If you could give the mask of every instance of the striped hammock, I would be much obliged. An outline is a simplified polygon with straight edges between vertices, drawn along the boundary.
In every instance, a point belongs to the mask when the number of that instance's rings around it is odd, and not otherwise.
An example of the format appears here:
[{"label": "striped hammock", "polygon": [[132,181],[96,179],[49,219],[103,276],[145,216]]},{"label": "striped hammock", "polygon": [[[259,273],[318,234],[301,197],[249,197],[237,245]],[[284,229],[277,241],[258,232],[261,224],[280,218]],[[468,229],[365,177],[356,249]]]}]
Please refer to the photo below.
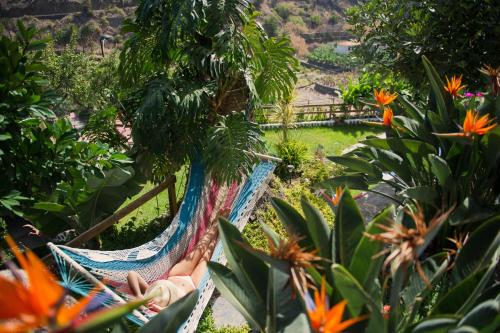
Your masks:
[{"label": "striped hammock", "polygon": [[[275,166],[272,162],[260,162],[254,169],[251,175],[240,182],[227,185],[220,185],[206,173],[201,163],[194,163],[191,167],[188,183],[183,202],[177,214],[168,228],[152,241],[131,249],[112,251],[102,251],[74,248],[48,243],[58,267],[63,285],[78,294],[85,295],[97,286],[106,294],[102,302],[108,306],[125,302],[130,296],[127,281],[128,272],[133,270],[140,274],[148,283],[167,277],[170,269],[192,249],[208,227],[221,211],[230,211],[228,219],[241,230],[247,221],[257,201],[263,193]],[[180,328],[178,332],[194,332],[201,316],[214,290],[214,285],[207,270],[199,286],[199,298],[189,318]],[[157,313],[146,310],[136,310],[127,317],[138,325],[142,325]],[[220,240],[214,250],[211,260],[226,264]]]}]

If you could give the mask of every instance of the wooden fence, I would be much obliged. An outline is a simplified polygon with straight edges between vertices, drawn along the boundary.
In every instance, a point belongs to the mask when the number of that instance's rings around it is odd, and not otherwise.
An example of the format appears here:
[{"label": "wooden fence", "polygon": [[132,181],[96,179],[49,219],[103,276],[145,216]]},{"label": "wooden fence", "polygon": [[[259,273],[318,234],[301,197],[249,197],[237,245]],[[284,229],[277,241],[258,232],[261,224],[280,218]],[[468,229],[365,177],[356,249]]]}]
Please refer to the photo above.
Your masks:
[{"label": "wooden fence", "polygon": [[[298,103],[293,106],[295,110],[294,115],[294,121],[298,123],[310,120],[324,120],[347,119],[373,117],[377,115],[377,111],[368,105],[357,107],[353,105],[340,103],[336,103],[326,100],[322,100],[318,101],[305,101]],[[280,122],[279,116],[273,106],[265,106],[261,112],[257,117],[257,122],[262,124]]]}]

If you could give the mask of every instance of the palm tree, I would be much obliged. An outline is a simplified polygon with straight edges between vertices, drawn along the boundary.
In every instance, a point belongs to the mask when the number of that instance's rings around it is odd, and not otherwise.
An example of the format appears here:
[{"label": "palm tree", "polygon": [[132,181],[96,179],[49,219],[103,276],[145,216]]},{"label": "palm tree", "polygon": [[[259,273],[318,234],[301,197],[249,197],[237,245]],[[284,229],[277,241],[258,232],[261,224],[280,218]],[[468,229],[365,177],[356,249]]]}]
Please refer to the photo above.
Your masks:
[{"label": "palm tree", "polygon": [[130,34],[121,55],[120,68],[121,80],[125,86],[132,90],[139,88],[129,104],[133,106],[133,133],[135,144],[144,151],[166,156],[172,166],[172,172],[194,156],[201,156],[222,180],[228,181],[248,171],[255,160],[243,151],[258,151],[264,148],[258,126],[248,121],[255,106],[265,103],[275,103],[292,92],[296,79],[295,73],[298,63],[287,39],[268,38],[256,19],[252,4],[245,0],[143,0],[136,11],[136,19],[125,22],[123,30]]}]

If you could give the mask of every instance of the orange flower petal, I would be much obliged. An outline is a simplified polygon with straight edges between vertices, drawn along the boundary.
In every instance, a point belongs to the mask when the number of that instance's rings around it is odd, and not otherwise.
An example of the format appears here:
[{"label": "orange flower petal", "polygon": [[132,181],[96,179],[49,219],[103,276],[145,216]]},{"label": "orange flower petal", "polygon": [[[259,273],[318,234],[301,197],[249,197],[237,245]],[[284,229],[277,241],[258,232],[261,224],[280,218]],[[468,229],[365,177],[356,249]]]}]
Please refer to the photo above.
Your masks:
[{"label": "orange flower petal", "polygon": [[331,325],[336,325],[341,322],[342,318],[347,302],[348,301],[344,300],[335,305],[335,306],[328,311],[326,318],[327,323]]},{"label": "orange flower petal", "polygon": [[13,282],[0,276],[0,292],[1,296],[0,301],[0,320],[6,320],[10,319],[15,318],[21,313],[28,314],[32,312],[31,307],[29,303],[29,297],[24,286],[21,282],[17,281]]}]

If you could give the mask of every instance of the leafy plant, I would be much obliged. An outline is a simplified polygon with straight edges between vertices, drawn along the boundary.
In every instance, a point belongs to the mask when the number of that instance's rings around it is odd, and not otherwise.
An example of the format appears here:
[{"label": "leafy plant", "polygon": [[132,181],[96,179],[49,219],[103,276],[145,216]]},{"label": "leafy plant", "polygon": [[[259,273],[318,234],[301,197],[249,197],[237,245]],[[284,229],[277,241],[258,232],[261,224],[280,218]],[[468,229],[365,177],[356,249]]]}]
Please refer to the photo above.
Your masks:
[{"label": "leafy plant", "polygon": [[[45,41],[33,39],[37,31],[33,28],[26,28],[19,20],[17,33],[15,41],[3,35],[0,40],[0,97],[2,101],[0,108],[0,153],[2,190],[0,190],[0,214],[10,219],[14,215],[30,216],[48,234],[70,227],[80,231],[94,223],[101,215],[103,210],[109,213],[99,200],[102,196],[102,192],[92,185],[101,182],[109,182],[114,174],[120,170],[128,169],[128,174],[134,174],[129,165],[132,161],[125,155],[115,152],[104,144],[79,141],[78,133],[66,118],[57,118],[54,111],[60,101],[57,94],[48,86],[42,75],[44,68],[42,61],[42,51],[45,46]],[[68,212],[61,217],[50,221],[37,220],[41,212]],[[78,221],[74,219],[75,212],[76,206],[86,205],[87,220]],[[116,196],[113,200],[113,205],[121,204]]]},{"label": "leafy plant", "polygon": [[308,56],[308,60],[314,62],[344,69],[349,69],[358,66],[360,62],[358,61],[356,57],[351,54],[338,53],[336,50],[336,43],[330,43],[328,44],[322,44],[317,47],[310,52]]},{"label": "leafy plant", "polygon": [[[235,176],[247,172],[255,162],[255,158],[248,158],[246,154],[241,154],[241,148],[245,138],[253,138],[244,144],[246,151],[257,151],[261,146],[258,140],[254,140],[255,128],[250,124],[243,124],[244,119],[239,117],[238,131],[229,131],[229,126],[221,126],[220,119],[226,117],[225,123],[236,124],[233,112],[245,111],[248,120],[254,108],[264,103],[274,103],[290,93],[296,81],[295,70],[298,64],[288,40],[281,38],[268,38],[257,22],[253,7],[246,1],[198,1],[164,1],[145,1],[139,5],[135,22],[128,22],[124,28],[131,34],[121,55],[120,69],[123,83],[128,87],[141,86],[138,102],[132,106],[134,113],[132,117],[134,141],[139,149],[157,154],[166,155],[173,165],[179,166],[202,155],[211,167],[221,167],[219,157],[225,154],[232,159],[217,173]],[[236,139],[233,134],[241,135],[238,144],[220,145],[221,140]],[[230,155],[227,149],[235,149]],[[209,140],[212,136],[218,140]],[[207,160],[214,156],[214,161]]]},{"label": "leafy plant", "polygon": [[495,66],[500,65],[500,55],[497,51],[500,46],[500,41],[496,21],[500,14],[500,8],[495,1],[467,0],[458,2],[451,0],[432,0],[413,2],[402,0],[368,0],[348,9],[348,22],[352,27],[351,31],[361,43],[355,49],[358,55],[367,63],[375,64],[377,69],[384,71],[388,69],[402,76],[414,85],[419,86],[425,82],[425,72],[419,62],[424,54],[436,66],[439,72],[448,73],[459,72],[464,74],[472,87],[482,87],[482,79],[477,69],[484,64],[485,59]]},{"label": "leafy plant", "polygon": [[373,93],[374,89],[378,89],[383,88],[392,91],[397,91],[401,94],[410,95],[411,92],[409,84],[404,80],[398,78],[392,74],[384,75],[381,73],[374,72],[369,70],[363,72],[356,81],[354,80],[349,80],[348,84],[342,87],[342,98],[344,103],[356,106],[357,108],[361,108],[364,100],[370,99]]},{"label": "leafy plant", "polygon": [[430,62],[425,57],[423,61],[429,83],[432,88],[427,109],[421,109],[401,95],[391,104],[396,114],[384,120],[387,135],[386,139],[372,137],[362,141],[362,146],[342,156],[330,158],[335,162],[347,167],[347,174],[328,181],[330,185],[348,184],[351,188],[370,190],[371,184],[385,183],[393,187],[397,193],[396,201],[419,202],[423,205],[427,216],[432,216],[437,210],[458,207],[452,217],[453,225],[462,225],[466,229],[476,229],[478,221],[499,211],[498,199],[500,194],[499,177],[498,171],[500,166],[500,127],[496,127],[497,121],[491,120],[493,115],[500,113],[496,96],[493,91],[486,95],[476,110],[467,110],[470,102],[464,101],[460,95],[452,96],[445,88],[456,94],[455,87],[450,85],[446,86]]},{"label": "leafy plant", "polygon": [[[318,323],[313,315],[320,303],[309,298],[309,287],[323,285],[330,301],[338,302],[344,298],[350,318],[368,318],[348,330],[354,332],[425,332],[442,327],[449,329],[468,326],[491,332],[498,328],[499,307],[493,273],[498,264],[500,235],[499,215],[483,221],[481,225],[458,250],[448,255],[441,249],[430,251],[438,230],[448,223],[449,212],[438,216],[432,221],[420,220],[418,208],[411,213],[389,207],[366,224],[349,190],[344,188],[330,202],[335,214],[334,228],[330,229],[319,212],[304,199],[302,203],[303,215],[281,199],[273,198],[272,203],[290,239],[285,240],[263,224],[263,229],[275,250],[267,253],[253,249],[231,224],[221,219],[220,232],[229,268],[210,262],[209,268],[217,288],[242,314],[253,328],[268,332],[291,330],[304,332],[320,331],[322,327],[336,324],[332,318]],[[402,243],[393,242],[386,250],[380,239],[403,227],[412,230],[410,238],[402,238]],[[313,259],[311,252],[322,258],[304,263],[297,258]],[[417,225],[436,225],[437,229],[425,231]],[[415,250],[415,256],[407,257],[407,252],[398,252],[398,249]],[[300,248],[291,247],[292,239],[299,239]],[[411,243],[412,237],[421,238],[423,242]],[[391,270],[386,272],[384,263],[391,262]],[[272,290],[280,290],[279,297]],[[303,274],[309,281],[299,278]],[[385,260],[383,254],[391,253]],[[329,310],[327,302],[325,311]]]},{"label": "leafy plant", "polygon": [[291,177],[299,172],[303,162],[306,160],[307,147],[301,142],[293,140],[287,140],[289,141],[284,141],[276,145],[277,152],[277,156],[282,159],[282,160],[276,168],[276,173],[282,178],[287,179]]}]

